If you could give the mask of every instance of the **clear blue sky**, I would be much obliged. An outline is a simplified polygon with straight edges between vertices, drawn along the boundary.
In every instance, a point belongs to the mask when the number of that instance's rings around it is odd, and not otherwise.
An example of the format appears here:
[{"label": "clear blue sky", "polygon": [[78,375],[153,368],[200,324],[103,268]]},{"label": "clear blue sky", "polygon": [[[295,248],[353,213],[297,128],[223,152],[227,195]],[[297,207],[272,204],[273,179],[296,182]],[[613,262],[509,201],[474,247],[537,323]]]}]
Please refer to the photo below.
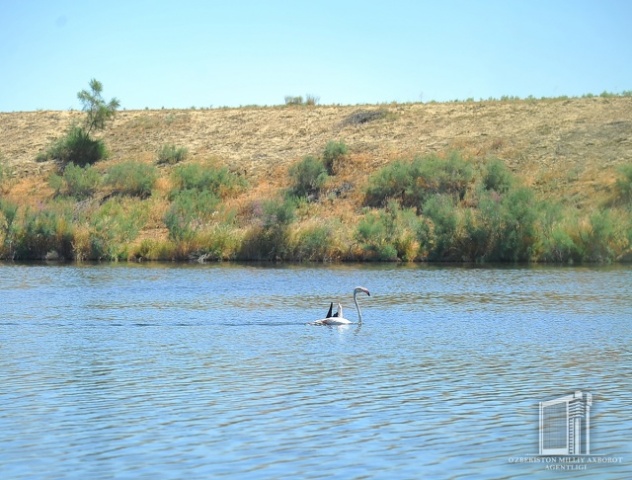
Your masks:
[{"label": "clear blue sky", "polygon": [[117,97],[125,109],[206,107],[283,104],[286,95],[319,96],[321,104],[347,104],[467,99],[509,96],[577,96],[587,93],[632,91],[632,1],[622,0],[482,0],[378,1],[361,0],[307,1],[183,0],[0,0],[0,111],[81,108],[76,96],[94,77],[103,83],[105,99]]}]

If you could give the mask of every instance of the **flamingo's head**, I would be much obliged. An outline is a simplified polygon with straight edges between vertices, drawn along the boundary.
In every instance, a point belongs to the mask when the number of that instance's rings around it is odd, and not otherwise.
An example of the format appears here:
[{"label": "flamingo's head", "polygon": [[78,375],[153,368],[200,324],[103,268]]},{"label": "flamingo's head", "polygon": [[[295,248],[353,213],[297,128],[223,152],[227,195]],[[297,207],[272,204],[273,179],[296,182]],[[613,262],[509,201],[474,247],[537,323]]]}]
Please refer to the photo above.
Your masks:
[{"label": "flamingo's head", "polygon": [[366,293],[369,297],[370,295],[370,293],[368,289],[364,287],[359,286],[354,289],[354,295],[360,292]]}]

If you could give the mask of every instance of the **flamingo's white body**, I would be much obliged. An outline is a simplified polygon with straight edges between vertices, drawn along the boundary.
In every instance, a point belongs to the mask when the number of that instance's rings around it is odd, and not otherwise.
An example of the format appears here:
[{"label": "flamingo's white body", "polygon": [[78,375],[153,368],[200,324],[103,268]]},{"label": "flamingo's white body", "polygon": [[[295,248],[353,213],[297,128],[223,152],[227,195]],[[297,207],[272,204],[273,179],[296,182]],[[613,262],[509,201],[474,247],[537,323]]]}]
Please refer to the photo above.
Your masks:
[{"label": "flamingo's white body", "polygon": [[[318,320],[310,323],[313,325],[329,325],[333,326],[340,325],[346,325],[355,323],[345,318],[344,319],[342,307],[339,303],[337,316],[333,316]],[[361,292],[366,294],[370,296],[369,290],[364,287],[356,287],[353,292],[353,297],[354,303],[356,307],[358,315],[358,323],[362,323],[362,316],[360,308],[357,299],[357,294]]]}]

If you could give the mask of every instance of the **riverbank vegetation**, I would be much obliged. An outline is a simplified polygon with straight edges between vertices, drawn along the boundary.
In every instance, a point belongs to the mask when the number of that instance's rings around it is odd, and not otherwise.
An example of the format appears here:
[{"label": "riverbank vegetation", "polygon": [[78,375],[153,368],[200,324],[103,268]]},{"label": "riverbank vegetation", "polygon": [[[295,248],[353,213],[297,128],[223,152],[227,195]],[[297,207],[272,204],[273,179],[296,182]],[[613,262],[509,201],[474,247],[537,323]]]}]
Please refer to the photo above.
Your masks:
[{"label": "riverbank vegetation", "polygon": [[[193,163],[180,165],[164,176],[156,166],[130,161],[99,171],[93,166],[68,165],[61,174],[51,174],[48,181],[53,194],[47,202],[35,208],[4,199],[0,200],[0,258],[20,260],[54,258],[73,260],[192,260],[390,261],[525,262],[530,261],[563,263],[612,262],[629,249],[632,242],[632,165],[622,166],[611,200],[601,207],[582,211],[571,205],[544,199],[522,183],[500,159],[466,159],[455,151],[444,157],[436,155],[396,161],[376,171],[368,179],[352,223],[344,212],[337,211],[337,201],[345,190],[328,171],[322,158],[307,156],[288,171],[289,186],[260,199],[252,196],[252,186],[242,177],[223,167]],[[164,238],[150,238],[142,232],[167,229]]]},{"label": "riverbank vegetation", "polygon": [[[632,119],[616,117],[630,111],[629,97],[586,97],[579,109],[609,101],[625,102],[611,118],[602,107],[600,125],[591,130],[575,118],[574,128],[554,129],[556,119],[548,117],[529,127],[526,140],[501,129],[491,139],[489,127],[436,144],[427,132],[426,117],[438,111],[416,106],[349,107],[324,127],[310,124],[331,113],[326,106],[288,104],[280,108],[292,118],[305,120],[300,128],[320,133],[307,152],[302,147],[282,161],[267,157],[265,141],[259,145],[259,152],[240,162],[221,155],[201,155],[200,143],[215,141],[213,117],[207,118],[202,135],[193,140],[185,134],[193,122],[183,112],[164,112],[143,116],[142,111],[117,121],[120,126],[113,133],[101,123],[102,134],[94,140],[95,128],[71,126],[63,140],[50,139],[30,154],[36,168],[20,173],[19,164],[7,157],[5,145],[0,145],[0,260],[200,261],[247,260],[338,262],[350,261],[445,262],[539,262],[569,264],[629,261],[632,256],[632,160],[624,155],[613,159],[609,146],[616,144],[620,149],[629,144]],[[226,110],[225,115],[242,130],[236,141],[251,142],[258,133],[248,130],[250,108]],[[69,154],[68,142],[86,143],[84,136],[110,155]],[[534,116],[551,106],[545,100],[510,100]],[[142,137],[154,146],[135,151],[117,145],[130,142],[125,135]],[[465,113],[483,122],[481,109],[492,107],[474,105],[468,110],[451,111],[457,122]],[[558,136],[551,162],[543,139]],[[417,137],[417,145],[397,128],[402,121]],[[446,128],[445,119],[436,117],[436,128]],[[579,146],[588,148],[584,167]],[[406,148],[394,149],[398,134]],[[537,161],[551,163],[537,171]],[[602,159],[593,147],[596,143],[602,150]],[[271,121],[267,129],[278,128]]]}]

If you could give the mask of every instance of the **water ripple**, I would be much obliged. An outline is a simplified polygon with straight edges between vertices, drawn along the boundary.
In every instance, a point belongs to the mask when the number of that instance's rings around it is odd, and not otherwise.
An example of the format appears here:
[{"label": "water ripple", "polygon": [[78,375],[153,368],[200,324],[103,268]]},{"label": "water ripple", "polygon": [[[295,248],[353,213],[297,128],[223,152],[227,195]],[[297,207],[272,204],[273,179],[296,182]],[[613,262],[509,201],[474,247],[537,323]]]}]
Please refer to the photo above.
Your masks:
[{"label": "water ripple", "polygon": [[[377,267],[289,268],[140,268],[98,267],[13,267],[0,271],[0,289],[4,295],[0,311],[0,468],[5,479],[46,478],[332,478],[560,478],[537,464],[510,464],[510,458],[537,454],[538,403],[580,389],[594,393],[592,438],[595,452],[626,457],[627,462],[586,471],[602,478],[626,478],[632,470],[629,439],[631,402],[629,374],[632,306],[628,296],[631,270],[507,269],[406,269]],[[353,314],[348,289],[360,283],[371,287],[372,297],[362,299],[366,323],[338,329],[310,327],[304,323],[319,317],[333,300],[341,298]]]}]

